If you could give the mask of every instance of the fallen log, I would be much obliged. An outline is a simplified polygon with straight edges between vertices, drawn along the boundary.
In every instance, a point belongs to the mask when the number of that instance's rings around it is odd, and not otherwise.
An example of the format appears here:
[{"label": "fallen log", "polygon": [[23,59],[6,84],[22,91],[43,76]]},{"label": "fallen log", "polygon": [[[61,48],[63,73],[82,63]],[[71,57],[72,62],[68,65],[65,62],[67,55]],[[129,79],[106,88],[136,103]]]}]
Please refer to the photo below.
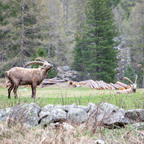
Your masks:
[{"label": "fallen log", "polygon": [[115,83],[125,88],[126,89],[130,88],[130,86],[126,84],[119,81],[118,81]]}]

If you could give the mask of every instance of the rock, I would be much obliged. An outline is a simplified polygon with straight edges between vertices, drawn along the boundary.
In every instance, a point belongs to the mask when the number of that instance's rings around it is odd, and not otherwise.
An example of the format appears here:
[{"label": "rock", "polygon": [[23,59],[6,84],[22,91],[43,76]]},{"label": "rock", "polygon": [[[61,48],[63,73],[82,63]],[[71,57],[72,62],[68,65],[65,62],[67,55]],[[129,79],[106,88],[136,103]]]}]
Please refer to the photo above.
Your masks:
[{"label": "rock", "polygon": [[88,106],[79,105],[79,106],[76,107],[83,110],[86,112],[87,114],[91,108],[88,104]]},{"label": "rock", "polygon": [[46,126],[53,122],[53,123],[58,122],[62,122],[66,121],[66,112],[61,109],[55,109],[51,111],[49,115],[49,116],[46,117],[42,119],[41,120],[40,122],[41,126]]},{"label": "rock", "polygon": [[63,106],[60,104],[59,104],[55,106],[54,109],[63,109]]},{"label": "rock", "polygon": [[72,108],[77,108],[76,104],[71,104],[73,105],[64,105],[62,109],[66,112],[67,112]]},{"label": "rock", "polygon": [[72,130],[74,130],[74,127],[73,126],[69,124],[64,122],[63,125],[63,129],[67,131]]},{"label": "rock", "polygon": [[59,66],[57,69],[57,78],[62,79],[67,81],[68,80],[72,80],[78,78],[76,77],[80,77],[80,73],[79,73],[76,71],[71,70],[69,66]]},{"label": "rock", "polygon": [[144,123],[135,123],[131,125],[136,129],[141,130],[143,130],[144,128]]},{"label": "rock", "polygon": [[125,112],[125,117],[129,119],[131,120],[129,121],[138,121],[136,122],[144,121],[144,109],[136,109],[134,110],[129,110]]},{"label": "rock", "polygon": [[97,140],[93,143],[98,144],[104,144],[106,143],[102,140]]},{"label": "rock", "polygon": [[64,66],[62,67],[61,67],[63,71],[69,71],[70,69],[70,67],[68,66]]},{"label": "rock", "polygon": [[39,118],[41,119],[50,115],[50,112],[54,109],[54,105],[50,104],[45,106],[41,109],[41,110],[39,114]]},{"label": "rock", "polygon": [[61,109],[54,109],[51,113],[52,120],[55,122],[61,122],[66,121],[66,112]]},{"label": "rock", "polygon": [[107,103],[102,103],[98,106],[93,108],[93,112],[92,109],[89,114],[90,117],[91,115],[91,118],[97,120],[97,123],[101,123],[99,122],[103,121],[103,119],[109,116],[112,112],[117,110],[119,108],[117,106]]},{"label": "rock", "polygon": [[90,116],[93,111],[96,110],[97,106],[96,105],[92,103],[88,103],[88,105],[86,106],[90,107],[89,111],[88,112],[88,116]]},{"label": "rock", "polygon": [[124,114],[125,116],[125,111],[122,109],[117,109],[119,110],[112,111],[110,115],[107,117],[105,117],[103,121],[106,126],[109,126],[113,128],[114,127],[122,127],[127,124],[129,124],[129,120],[126,118],[125,118]]},{"label": "rock", "polygon": [[0,122],[3,121],[5,121],[7,117],[8,117],[10,113],[12,108],[6,108],[4,109],[0,109]]},{"label": "rock", "polygon": [[73,108],[69,110],[68,115],[68,121],[75,124],[79,124],[84,122],[88,119],[88,115],[84,110],[76,108]]},{"label": "rock", "polygon": [[33,126],[33,127],[38,125],[38,123],[39,119],[38,114],[40,111],[41,110],[40,107],[33,103],[28,104],[18,105],[11,108],[11,111],[8,117],[7,118],[8,124],[13,124],[20,123],[24,124],[23,123],[27,125]]},{"label": "rock", "polygon": [[120,126],[124,126],[124,125],[129,123],[128,119],[124,117],[125,113],[126,112],[122,109],[120,109],[116,106],[108,103],[102,103],[90,114],[90,118],[89,120],[94,123],[98,126],[102,124],[105,124],[103,125],[111,127]]},{"label": "rock", "polygon": [[50,126],[55,129],[56,128],[60,128],[61,124],[60,122],[55,122],[57,123],[50,123]]},{"label": "rock", "polygon": [[100,110],[101,109],[103,112],[105,117],[109,116],[111,113],[111,112],[115,111],[119,109],[120,108],[112,104],[106,103],[102,103],[98,106]]}]

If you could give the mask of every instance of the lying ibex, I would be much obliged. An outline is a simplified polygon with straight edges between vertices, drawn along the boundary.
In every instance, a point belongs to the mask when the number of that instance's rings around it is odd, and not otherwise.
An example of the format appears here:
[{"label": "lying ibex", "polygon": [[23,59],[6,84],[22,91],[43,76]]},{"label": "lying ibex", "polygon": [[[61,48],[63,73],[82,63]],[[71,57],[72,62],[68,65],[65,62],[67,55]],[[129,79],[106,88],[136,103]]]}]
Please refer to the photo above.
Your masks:
[{"label": "lying ibex", "polygon": [[[19,85],[29,85],[27,84],[31,85],[32,91],[32,98],[35,98],[36,96],[36,89],[37,85],[38,85],[42,82],[46,75],[48,70],[52,68],[53,66],[45,60],[39,57],[35,59],[35,61],[30,62],[27,64],[26,64],[24,68],[20,67],[16,67],[12,68],[4,73],[6,77],[9,81],[10,85],[8,89],[8,98],[11,98],[10,95],[12,88],[13,90],[15,98],[17,98],[17,90]],[[25,68],[28,66],[33,64],[43,65],[42,66],[42,67],[37,69],[33,68]],[[40,60],[41,61],[36,61],[36,60]]]},{"label": "lying ibex", "polygon": [[129,88],[125,90],[120,90],[116,92],[116,94],[125,93],[132,93],[136,92],[137,84],[136,85],[137,81],[137,74],[135,77],[135,82],[134,83],[128,78],[126,77],[122,78],[130,82],[131,84],[130,88]]}]

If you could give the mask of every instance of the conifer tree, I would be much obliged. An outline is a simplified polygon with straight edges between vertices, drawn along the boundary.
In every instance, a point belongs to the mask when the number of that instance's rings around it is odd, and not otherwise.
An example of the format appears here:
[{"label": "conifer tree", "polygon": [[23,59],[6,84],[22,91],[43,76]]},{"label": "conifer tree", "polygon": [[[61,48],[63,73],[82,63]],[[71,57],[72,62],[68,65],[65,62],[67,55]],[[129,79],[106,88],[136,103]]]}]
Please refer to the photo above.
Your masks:
[{"label": "conifer tree", "polygon": [[34,55],[37,55],[37,52],[44,47],[43,40],[46,36],[48,32],[48,28],[47,26],[42,24],[42,22],[44,23],[43,17],[41,14],[40,10],[41,10],[43,6],[41,5],[42,1],[43,0],[18,0],[6,1],[0,0],[0,8],[1,6],[0,15],[0,20],[1,18],[0,25],[1,28],[0,33],[1,37],[0,44],[2,56],[2,59],[0,60],[2,63],[0,67],[1,72],[4,73],[5,70],[16,65],[19,66],[23,66],[25,62],[26,61]]},{"label": "conifer tree", "polygon": [[74,51],[74,61],[73,65],[75,69],[83,73],[86,77],[88,74],[91,78],[99,80],[101,79],[108,82],[111,82],[115,80],[116,71],[115,70],[117,66],[117,50],[114,48],[116,43],[115,43],[114,39],[117,35],[116,28],[114,24],[113,16],[112,11],[107,0],[92,0],[86,4],[86,24],[83,31],[82,35],[80,39],[76,38],[76,45]]}]

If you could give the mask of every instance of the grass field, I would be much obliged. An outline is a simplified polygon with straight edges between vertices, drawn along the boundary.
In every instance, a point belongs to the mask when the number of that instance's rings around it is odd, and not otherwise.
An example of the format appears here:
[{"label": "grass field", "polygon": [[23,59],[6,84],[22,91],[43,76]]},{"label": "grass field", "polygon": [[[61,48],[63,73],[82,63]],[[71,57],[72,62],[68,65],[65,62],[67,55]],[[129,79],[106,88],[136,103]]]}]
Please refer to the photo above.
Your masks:
[{"label": "grass field", "polygon": [[63,105],[75,103],[78,105],[86,105],[90,102],[97,104],[102,101],[114,104],[120,107],[125,109],[129,109],[144,108],[144,89],[138,89],[136,93],[128,94],[115,94],[116,90],[99,90],[91,89],[87,87],[84,87],[76,88],[64,86],[60,86],[52,86],[44,88],[37,88],[37,95],[36,99],[32,99],[31,96],[31,88],[21,87],[18,90],[18,98],[16,101],[14,98],[13,91],[11,94],[11,98],[13,99],[9,100],[7,97],[7,88],[0,88],[0,108],[9,107],[17,104],[18,103],[29,103],[33,102],[37,104],[41,107],[48,104],[61,104]]},{"label": "grass field", "polygon": [[[18,125],[10,126],[5,122],[0,124],[0,143],[7,144],[9,143],[14,144],[24,143],[25,144],[65,144],[69,143],[78,144],[94,144],[94,140],[99,139],[104,140],[106,144],[143,144],[144,140],[144,129],[136,129],[129,125],[124,128],[119,129],[115,129],[99,128],[95,127],[95,132],[92,131],[90,125],[86,126],[87,127],[75,126],[75,130],[66,131],[62,129],[54,129],[50,126],[44,129],[39,127],[32,128],[27,130],[23,125],[16,124]],[[75,103],[78,105],[86,105],[90,102],[97,104],[102,101],[114,104],[120,107],[125,109],[129,109],[144,108],[144,89],[138,89],[136,93],[128,94],[115,94],[116,90],[97,90],[91,89],[87,87],[75,88],[69,87],[65,85],[60,86],[51,86],[43,88],[37,88],[37,98],[32,100],[31,95],[31,88],[20,87],[18,90],[18,98],[16,101],[12,91],[11,96],[12,100],[7,98],[7,88],[0,87],[0,108],[10,107],[15,105],[19,103],[29,103],[33,102],[37,104],[42,107],[48,104],[61,104],[63,105]]]}]

